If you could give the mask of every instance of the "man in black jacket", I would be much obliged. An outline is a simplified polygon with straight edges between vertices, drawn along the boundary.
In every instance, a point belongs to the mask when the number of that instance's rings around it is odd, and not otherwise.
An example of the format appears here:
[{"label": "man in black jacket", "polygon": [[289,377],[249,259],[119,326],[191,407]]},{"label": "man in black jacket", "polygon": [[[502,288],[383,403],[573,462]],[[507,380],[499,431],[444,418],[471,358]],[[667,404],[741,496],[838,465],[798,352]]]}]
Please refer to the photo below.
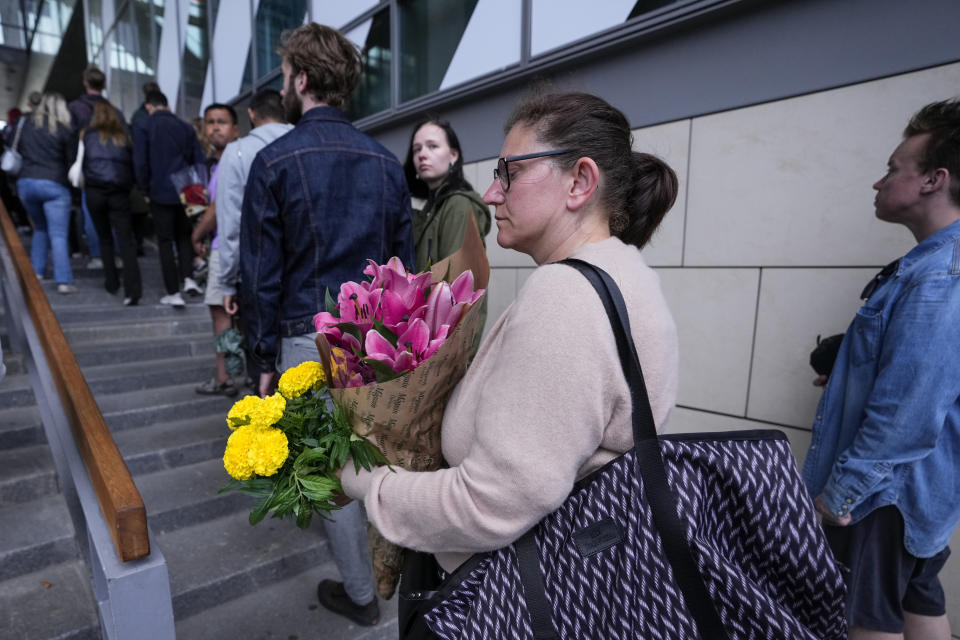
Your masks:
[{"label": "man in black jacket", "polygon": [[[107,100],[102,96],[106,83],[106,75],[94,65],[84,70],[82,78],[84,93],[79,97],[68,104],[74,130],[79,139],[80,132],[90,124],[96,102]],[[97,234],[87,204],[86,191],[81,193],[81,203],[84,219],[84,229],[91,258],[88,268],[102,268],[101,250]],[[121,121],[125,122],[123,114],[114,107]]]},{"label": "man in black jacket", "polygon": [[138,186],[148,196],[153,214],[164,284],[167,293],[159,302],[179,308],[185,307],[180,291],[181,284],[191,284],[193,250],[191,242],[191,227],[181,203],[179,195],[170,179],[170,174],[205,161],[205,155],[193,128],[169,111],[167,97],[157,90],[148,94],[145,103],[150,115],[145,124],[134,128],[134,167]]}]

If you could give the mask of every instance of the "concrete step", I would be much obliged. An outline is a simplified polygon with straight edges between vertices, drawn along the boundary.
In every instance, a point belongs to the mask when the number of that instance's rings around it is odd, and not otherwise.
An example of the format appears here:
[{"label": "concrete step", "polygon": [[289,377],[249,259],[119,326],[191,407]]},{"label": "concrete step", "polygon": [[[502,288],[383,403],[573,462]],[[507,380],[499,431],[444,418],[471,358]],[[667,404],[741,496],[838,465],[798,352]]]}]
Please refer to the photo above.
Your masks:
[{"label": "concrete step", "polygon": [[196,383],[206,380],[212,375],[214,360],[211,354],[196,355],[158,360],[128,362],[82,367],[83,374],[92,392],[97,396],[146,389],[157,389],[167,386]]},{"label": "concrete step", "polygon": [[49,449],[46,445],[35,445],[0,451],[0,507],[19,505],[54,494],[59,491],[54,465]]},{"label": "concrete step", "polygon": [[6,346],[3,347],[3,361],[6,366],[7,376],[12,375],[26,373],[27,371],[25,363],[22,355],[18,353],[8,350]]},{"label": "concrete step", "polygon": [[183,335],[175,339],[167,338],[111,340],[110,342],[98,343],[84,343],[71,346],[77,361],[81,368],[100,365],[138,362],[147,367],[146,361],[209,354],[212,368],[214,351],[212,332]]},{"label": "concrete step", "polygon": [[73,348],[86,343],[109,343],[120,340],[167,338],[178,338],[184,335],[208,333],[212,336],[212,325],[209,318],[194,314],[180,318],[141,318],[133,322],[128,318],[120,316],[89,324],[71,324],[64,328],[64,333]]},{"label": "concrete step", "polygon": [[230,433],[225,421],[225,413],[157,424],[145,429],[130,429],[117,432],[114,439],[123,456],[130,471],[135,476],[166,469],[172,469],[199,462],[222,457]]},{"label": "concrete step", "polygon": [[101,395],[98,399],[98,404],[109,428],[115,432],[125,429],[176,421],[193,417],[219,415],[224,419],[236,398],[198,395],[195,391],[195,384],[191,383],[155,389],[146,389],[117,394]]},{"label": "concrete step", "polygon": [[[60,324],[65,327],[77,323],[92,323],[101,322],[106,318],[123,318],[133,322],[141,319],[164,318],[172,320],[184,317],[193,317],[198,316],[210,318],[208,307],[198,300],[189,300],[185,298],[186,306],[182,308],[174,308],[167,305],[161,305],[158,298],[154,301],[144,298],[141,304],[129,307],[106,307],[101,304],[80,305],[57,300],[56,304],[51,303]],[[60,296],[60,298],[68,298],[71,296]]]},{"label": "concrete step", "polygon": [[333,562],[327,562],[286,579],[176,622],[176,632],[178,640],[233,640],[238,638],[275,639],[295,639],[322,638],[326,640],[393,640],[398,637],[397,618],[397,597],[388,601],[380,600],[381,622],[374,627],[360,627],[349,620],[330,612],[318,604],[316,593],[317,584],[324,579],[340,579]]},{"label": "concrete step", "polygon": [[25,373],[13,373],[8,370],[7,374],[0,385],[0,409],[6,408],[17,407],[31,406],[35,404],[35,399],[31,381],[29,375]]},{"label": "concrete step", "polygon": [[0,521],[5,523],[4,536],[0,538],[0,581],[42,569],[51,565],[77,559],[79,552],[70,515],[65,500],[60,493],[35,499],[25,504],[17,504],[0,508]]},{"label": "concrete step", "polygon": [[[195,391],[196,382],[152,389],[144,388],[118,393],[97,393],[95,398],[109,429],[116,434],[122,430],[187,419],[193,417],[218,417],[223,420],[236,398],[198,395]],[[29,446],[44,442],[45,438],[39,413],[35,405],[0,409],[0,449],[11,447]]]},{"label": "concrete step", "polygon": [[158,535],[157,543],[163,551],[169,567],[175,619],[181,620],[210,608],[251,593],[331,560],[326,539],[322,536],[320,523],[306,532],[298,529],[292,521],[265,520],[254,527],[249,525],[247,512],[243,511],[201,524]]},{"label": "concrete step", "polygon": [[146,506],[149,524],[154,533],[166,533],[207,522],[220,517],[238,513],[248,514],[255,500],[237,492],[217,493],[229,480],[221,459],[217,458],[172,469],[168,469],[137,477],[135,481]]},{"label": "concrete step", "polygon": [[89,571],[81,561],[76,560],[46,567],[37,571],[0,582],[0,638],[12,640],[97,640],[101,637],[95,601],[92,592]]}]

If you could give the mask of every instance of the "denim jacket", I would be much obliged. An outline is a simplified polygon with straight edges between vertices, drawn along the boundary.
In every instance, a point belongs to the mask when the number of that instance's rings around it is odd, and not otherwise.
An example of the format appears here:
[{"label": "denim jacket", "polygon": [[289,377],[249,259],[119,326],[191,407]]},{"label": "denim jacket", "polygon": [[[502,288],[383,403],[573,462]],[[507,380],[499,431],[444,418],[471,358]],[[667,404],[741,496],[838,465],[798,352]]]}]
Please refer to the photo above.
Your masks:
[{"label": "denim jacket", "polygon": [[314,332],[312,317],[325,309],[325,292],[336,297],[343,282],[361,280],[369,258],[381,264],[395,255],[412,268],[414,256],[410,198],[401,164],[387,149],[355,128],[340,110],[330,107],[316,107],[306,112],[293,130],[260,150],[251,167],[242,205],[240,239],[241,301],[251,359],[260,372],[274,371],[280,338]]},{"label": "denim jacket", "polygon": [[858,312],[845,335],[813,425],[812,441],[803,469],[804,481],[813,496],[821,495],[827,507],[840,518],[850,513],[855,522],[881,506],[895,505],[905,518],[905,548],[916,557],[930,557],[945,547],[960,518],[960,304],[960,222],[955,222],[922,241],[901,259],[891,275],[880,282]]}]

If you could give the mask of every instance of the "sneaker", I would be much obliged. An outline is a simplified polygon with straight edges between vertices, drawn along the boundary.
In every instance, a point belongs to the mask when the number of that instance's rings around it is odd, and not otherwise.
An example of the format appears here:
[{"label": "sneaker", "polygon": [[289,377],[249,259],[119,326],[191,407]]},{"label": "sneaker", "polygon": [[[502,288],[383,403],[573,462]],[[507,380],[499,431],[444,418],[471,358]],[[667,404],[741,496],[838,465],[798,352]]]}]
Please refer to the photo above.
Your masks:
[{"label": "sneaker", "polygon": [[101,258],[93,258],[87,263],[86,268],[92,270],[96,269],[103,269],[103,263]]},{"label": "sneaker", "polygon": [[238,390],[230,380],[220,383],[214,378],[213,378],[195,387],[196,393],[203,395],[222,395],[230,397],[234,397],[238,394]]},{"label": "sneaker", "polygon": [[183,291],[186,293],[197,296],[202,295],[203,291],[194,279],[190,277],[184,278]]},{"label": "sneaker", "polygon": [[330,611],[348,618],[357,624],[363,626],[373,626],[379,623],[380,612],[376,597],[370,602],[365,605],[359,605],[353,602],[346,593],[342,583],[331,580],[323,580],[318,584],[317,593],[320,604]]},{"label": "sneaker", "polygon": [[176,308],[185,308],[185,303],[182,297],[178,291],[177,293],[166,295],[160,299],[160,303],[163,304],[172,306]]},{"label": "sneaker", "polygon": [[57,289],[58,293],[63,294],[69,294],[77,292],[77,286],[70,284],[58,284]]},{"label": "sneaker", "polygon": [[123,305],[126,306],[136,306],[138,303],[139,298],[127,297],[123,299]]}]

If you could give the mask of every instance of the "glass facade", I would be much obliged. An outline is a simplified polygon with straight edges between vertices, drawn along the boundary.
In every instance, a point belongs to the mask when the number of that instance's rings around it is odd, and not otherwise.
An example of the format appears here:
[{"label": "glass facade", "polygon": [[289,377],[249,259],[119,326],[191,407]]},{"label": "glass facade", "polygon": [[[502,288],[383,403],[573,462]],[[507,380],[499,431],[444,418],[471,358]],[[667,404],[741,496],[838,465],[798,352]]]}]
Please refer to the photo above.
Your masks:
[{"label": "glass facade", "polygon": [[400,31],[400,99],[406,101],[439,90],[451,62],[477,4],[477,0],[409,0],[399,3]]},{"label": "glass facade", "polygon": [[[51,81],[50,65],[64,44],[75,7],[83,7],[83,47],[88,61],[107,71],[109,97],[128,117],[141,105],[143,83],[156,80],[180,116],[193,119],[210,102],[244,103],[257,88],[280,85],[280,59],[275,49],[282,33],[312,19],[332,21],[361,50],[365,70],[359,86],[346,108],[354,120],[413,109],[423,98],[538,62],[539,57],[599,33],[671,11],[669,5],[690,4],[679,0],[605,0],[583,13],[581,0],[368,0],[347,4],[330,4],[325,0],[103,0],[0,0],[0,44],[29,50],[29,77],[21,97]],[[529,24],[523,21],[523,6],[530,7]]]},{"label": "glass facade", "polygon": [[364,71],[359,84],[345,109],[350,119],[358,119],[390,108],[392,54],[390,40],[390,13],[388,9],[377,13],[369,20],[369,24],[360,25],[368,32],[361,48]]},{"label": "glass facade", "polygon": [[276,51],[276,46],[283,31],[299,26],[305,22],[306,12],[306,0],[260,0],[256,21],[256,71],[258,76],[263,76],[280,66],[281,61]]},{"label": "glass facade", "polygon": [[198,114],[202,108],[201,102],[203,97],[205,80],[209,61],[209,30],[207,16],[208,6],[204,0],[190,0],[189,13],[185,34],[182,64],[182,112],[188,114]]}]

